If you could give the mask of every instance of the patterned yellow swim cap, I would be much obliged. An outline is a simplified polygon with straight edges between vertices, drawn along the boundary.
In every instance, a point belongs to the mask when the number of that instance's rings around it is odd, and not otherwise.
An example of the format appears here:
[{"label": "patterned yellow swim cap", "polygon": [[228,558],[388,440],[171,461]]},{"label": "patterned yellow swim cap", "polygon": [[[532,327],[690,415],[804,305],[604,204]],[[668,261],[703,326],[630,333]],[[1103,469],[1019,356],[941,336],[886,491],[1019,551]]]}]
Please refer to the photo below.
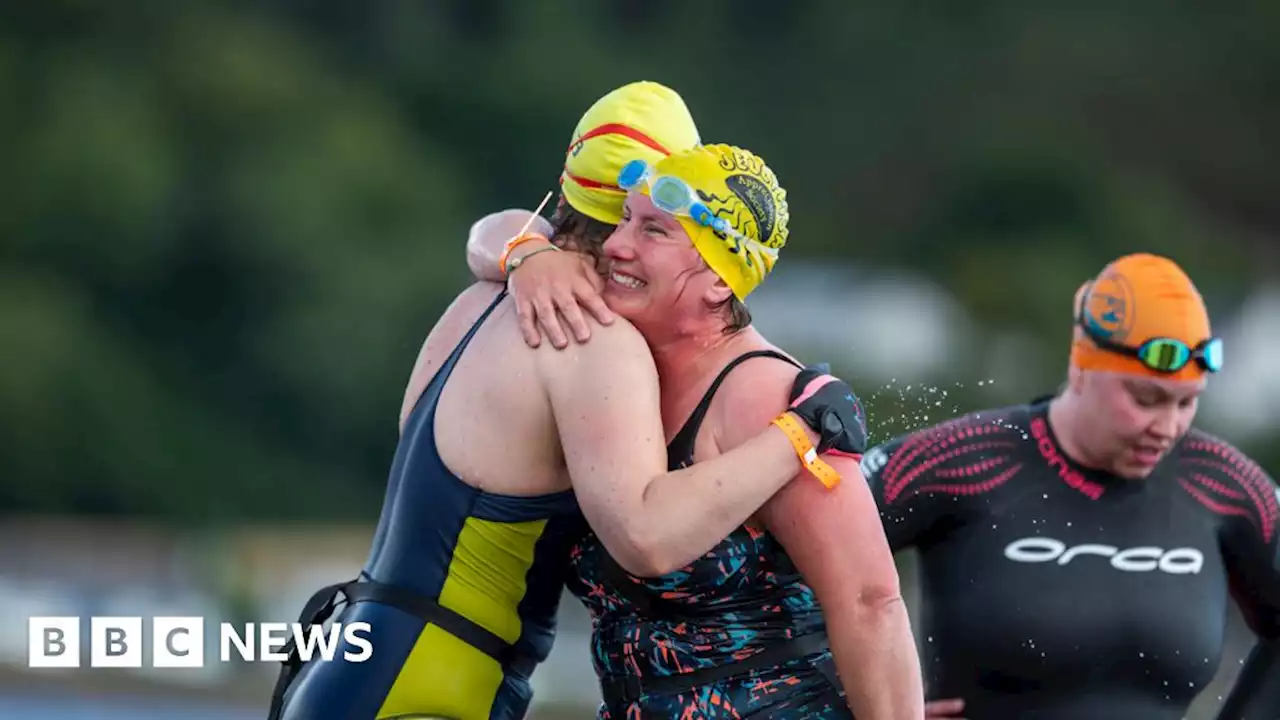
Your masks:
[{"label": "patterned yellow swim cap", "polygon": [[778,253],[786,244],[788,237],[789,210],[785,191],[763,159],[746,150],[722,144],[698,147],[675,153],[659,161],[654,168],[655,175],[673,175],[686,182],[716,218],[724,218],[735,231],[746,238],[747,243],[730,234],[722,234],[685,216],[677,216],[707,265],[728,285],[739,300],[743,300],[760,285],[775,265]]},{"label": "patterned yellow swim cap", "polygon": [[572,136],[560,182],[565,199],[578,211],[601,222],[613,225],[620,223],[625,194],[616,184],[619,171],[629,161],[641,157],[652,165],[672,153],[686,150],[700,142],[696,125],[681,96],[670,88],[654,82],[640,81],[617,88],[596,101],[581,118]]}]

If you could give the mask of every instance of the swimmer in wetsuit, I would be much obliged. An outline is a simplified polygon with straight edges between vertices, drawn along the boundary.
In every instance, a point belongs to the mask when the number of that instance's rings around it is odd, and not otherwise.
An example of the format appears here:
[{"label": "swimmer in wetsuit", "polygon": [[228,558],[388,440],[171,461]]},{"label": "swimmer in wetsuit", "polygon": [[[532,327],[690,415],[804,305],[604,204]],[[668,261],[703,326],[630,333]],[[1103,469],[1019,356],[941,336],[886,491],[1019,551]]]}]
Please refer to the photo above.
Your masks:
[{"label": "swimmer in wetsuit", "polygon": [[933,717],[1122,720],[1177,720],[1215,675],[1223,645],[1227,603],[1234,597],[1260,641],[1226,705],[1222,720],[1274,720],[1280,717],[1280,516],[1276,484],[1257,464],[1227,443],[1191,427],[1200,393],[1221,362],[1220,341],[1212,339],[1206,309],[1190,280],[1172,261],[1147,254],[1119,258],[1078,293],[1068,383],[1059,395],[1019,406],[984,411],[895,439],[866,453],[862,465],[881,509],[886,533],[894,550],[918,549],[922,584],[922,657]]},{"label": "swimmer in wetsuit", "polygon": [[[575,546],[570,587],[593,617],[592,655],[604,696],[601,719],[737,717],[850,718],[851,709],[860,720],[920,719],[923,703],[918,662],[894,567],[871,497],[852,459],[832,459],[846,479],[831,491],[813,482],[792,482],[716,546],[676,572],[641,578],[620,568],[596,534]],[[718,144],[675,154],[651,166],[642,163],[623,170],[618,185],[631,189],[622,223],[604,246],[611,265],[604,295],[610,308],[642,331],[657,360],[670,468],[695,467],[733,449],[764,427],[785,405],[799,367],[753,328],[743,299],[766,278],[788,236],[786,195],[762,159],[744,150]],[[535,274],[556,259],[554,253],[533,259],[511,282],[517,296],[537,297]]]},{"label": "swimmer in wetsuit", "polygon": [[[716,544],[804,468],[802,450],[846,447],[842,426],[859,426],[849,387],[817,372],[803,377],[813,390],[779,413],[787,429],[767,425],[736,450],[704,465],[672,472],[666,468],[656,371],[641,335],[626,321],[595,329],[593,341],[558,353],[527,348],[505,289],[485,283],[466,289],[444,313],[423,346],[406,391],[400,439],[368,560],[358,580],[322,589],[304,612],[303,622],[322,622],[338,600],[347,602],[336,622],[369,622],[372,657],[363,662],[302,662],[292,651],[273,699],[273,715],[287,720],[434,717],[464,720],[523,718],[531,701],[530,675],[549,652],[572,545],[592,523],[610,552],[633,571],[660,573],[688,562]],[[619,146],[631,157],[661,158],[664,146],[685,147],[696,141],[696,131],[678,94],[654,83],[636,83],[604,96],[582,119],[566,166],[580,177],[617,172]],[[553,239],[591,255],[612,226],[595,215],[621,212],[622,193],[594,204],[567,190],[561,226],[574,228]],[[515,258],[539,251],[518,246]],[[625,125],[627,132],[590,132]],[[823,419],[822,434],[811,430]]]}]

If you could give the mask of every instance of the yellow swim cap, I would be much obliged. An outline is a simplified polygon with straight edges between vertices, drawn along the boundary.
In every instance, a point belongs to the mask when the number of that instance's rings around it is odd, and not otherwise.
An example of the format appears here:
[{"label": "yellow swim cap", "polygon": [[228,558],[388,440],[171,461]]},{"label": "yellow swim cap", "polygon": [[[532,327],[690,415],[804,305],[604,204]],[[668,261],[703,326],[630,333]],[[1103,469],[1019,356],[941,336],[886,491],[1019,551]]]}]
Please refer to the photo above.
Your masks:
[{"label": "yellow swim cap", "polygon": [[732,229],[746,238],[747,243],[730,234],[720,233],[685,216],[677,216],[707,265],[728,285],[739,300],[743,300],[760,285],[776,263],[776,256],[788,239],[789,210],[784,189],[780,186],[774,173],[761,158],[746,150],[721,144],[698,147],[674,154],[658,162],[654,168],[655,176],[672,175],[688,184],[715,217],[724,218]]},{"label": "yellow swim cap", "polygon": [[561,179],[563,196],[574,209],[599,221],[613,225],[620,223],[625,193],[616,186],[617,175],[625,163],[641,157],[652,165],[668,155],[696,146],[700,141],[696,125],[681,96],[670,88],[650,81],[640,81],[617,88],[596,101],[583,115],[573,133]]}]

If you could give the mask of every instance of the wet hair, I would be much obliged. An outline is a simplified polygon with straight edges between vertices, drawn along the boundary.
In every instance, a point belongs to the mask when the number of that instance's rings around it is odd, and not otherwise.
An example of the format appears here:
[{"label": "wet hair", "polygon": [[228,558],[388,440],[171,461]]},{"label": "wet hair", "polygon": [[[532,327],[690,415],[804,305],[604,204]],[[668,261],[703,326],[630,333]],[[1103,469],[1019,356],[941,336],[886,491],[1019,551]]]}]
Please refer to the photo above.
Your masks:
[{"label": "wet hair", "polygon": [[752,319],[751,313],[745,304],[735,296],[731,295],[728,299],[711,305],[712,309],[723,314],[726,323],[723,334],[730,335],[736,333],[750,326]]},{"label": "wet hair", "polygon": [[602,271],[605,267],[604,256],[604,244],[614,230],[616,226],[597,220],[579,211],[570,204],[562,194],[550,221],[553,231],[551,242],[559,247],[570,249],[589,255],[598,271]]}]

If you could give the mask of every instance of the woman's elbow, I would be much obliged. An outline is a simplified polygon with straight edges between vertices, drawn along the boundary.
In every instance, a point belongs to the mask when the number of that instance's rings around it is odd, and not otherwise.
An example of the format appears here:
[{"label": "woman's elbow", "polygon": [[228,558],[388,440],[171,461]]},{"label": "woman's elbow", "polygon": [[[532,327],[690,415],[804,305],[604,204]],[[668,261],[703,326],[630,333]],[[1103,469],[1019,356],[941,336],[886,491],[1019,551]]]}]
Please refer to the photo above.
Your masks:
[{"label": "woman's elbow", "polygon": [[[881,580],[865,581],[850,583],[847,588],[831,598],[833,605],[837,605],[848,616],[870,620],[891,615],[901,610],[905,611],[906,605],[895,577]],[[819,595],[819,603],[823,600]]]},{"label": "woman's elbow", "polygon": [[630,554],[623,557],[615,556],[618,565],[630,575],[637,578],[659,578],[677,568],[662,564],[649,557],[637,554]]},{"label": "woman's elbow", "polygon": [[466,246],[466,254],[468,266],[475,278],[482,280],[501,280],[501,273],[497,268],[493,267],[507,242],[529,222],[529,232],[539,233],[550,236],[551,225],[542,216],[534,217],[528,210],[502,210],[488,215],[474,222],[470,229]]},{"label": "woman's elbow", "polygon": [[855,597],[856,604],[865,608],[890,608],[901,605],[905,605],[900,588],[895,579],[881,582],[868,583],[858,587]]},{"label": "woman's elbow", "polygon": [[622,569],[633,576],[641,578],[657,578],[672,572],[681,566],[663,557],[658,548],[630,545],[624,550],[616,553],[611,551],[613,558]]},{"label": "woman's elbow", "polygon": [[838,637],[857,643],[877,642],[888,634],[892,634],[904,623],[910,622],[906,604],[900,594],[892,592],[885,588],[839,597],[836,602],[828,604],[819,599],[819,604],[823,607],[829,632],[833,638]]},{"label": "woman's elbow", "polygon": [[533,215],[531,211],[520,209],[508,209],[489,214],[478,220],[472,225],[469,235],[469,240],[498,238],[503,244],[526,227],[528,232],[549,235],[553,230],[551,224],[543,217]]},{"label": "woman's elbow", "polygon": [[647,578],[661,577],[677,570],[687,564],[688,558],[679,557],[672,551],[667,542],[649,529],[634,526],[621,528],[614,543],[620,547],[618,552],[611,551],[615,561],[630,574],[636,577]]}]

